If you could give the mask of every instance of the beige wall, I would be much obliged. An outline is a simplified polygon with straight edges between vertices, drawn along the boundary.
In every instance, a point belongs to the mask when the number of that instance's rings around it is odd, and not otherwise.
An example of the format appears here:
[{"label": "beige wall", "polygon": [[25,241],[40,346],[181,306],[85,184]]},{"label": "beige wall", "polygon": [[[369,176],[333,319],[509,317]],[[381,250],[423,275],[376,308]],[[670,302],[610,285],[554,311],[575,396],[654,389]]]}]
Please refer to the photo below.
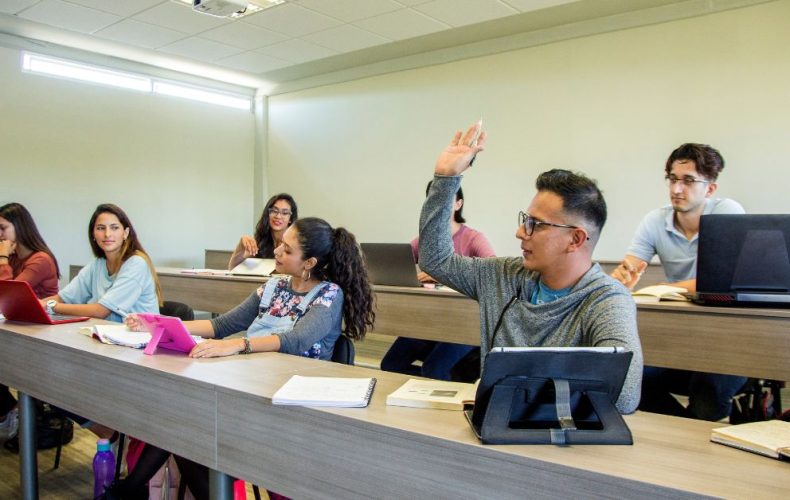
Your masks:
[{"label": "beige wall", "polygon": [[241,233],[252,228],[254,114],[183,100],[54,79],[20,72],[20,51],[0,48],[0,166],[0,204],[17,200],[31,209],[39,228],[61,263],[61,270],[67,275],[67,265],[87,262],[91,255],[87,239],[87,222],[96,205],[103,202],[116,203],[127,212],[156,264],[202,266],[204,248],[232,248]]},{"label": "beige wall", "polygon": [[608,200],[610,217],[595,256],[602,259],[619,259],[644,213],[667,202],[667,191],[663,183],[663,162],[672,149],[684,141],[707,142],[722,150],[728,165],[720,179],[720,195],[738,199],[751,212],[787,212],[786,185],[790,184],[787,163],[790,153],[787,122],[790,111],[789,1],[781,1],[702,17],[621,31],[490,56],[275,96],[269,99],[269,192],[288,191],[297,197],[302,215],[319,215],[353,230],[362,241],[406,241],[416,234],[419,209],[436,154],[450,139],[454,130],[482,117],[490,134],[489,145],[464,180],[468,223],[488,234],[499,254],[517,254],[513,236],[517,211],[530,203],[535,175],[549,168],[573,168],[597,178]]}]

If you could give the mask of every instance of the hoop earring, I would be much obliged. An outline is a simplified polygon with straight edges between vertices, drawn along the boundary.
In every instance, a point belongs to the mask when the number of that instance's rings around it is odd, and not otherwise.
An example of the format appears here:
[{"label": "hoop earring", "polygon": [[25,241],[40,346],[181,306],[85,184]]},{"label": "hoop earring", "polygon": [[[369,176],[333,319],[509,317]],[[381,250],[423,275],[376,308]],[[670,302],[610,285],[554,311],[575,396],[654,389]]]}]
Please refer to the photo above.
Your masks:
[{"label": "hoop earring", "polygon": [[[311,277],[311,273],[310,270],[306,269],[304,269],[301,275],[302,280],[305,281],[309,281]],[[305,272],[307,273],[307,277],[305,279]]]}]

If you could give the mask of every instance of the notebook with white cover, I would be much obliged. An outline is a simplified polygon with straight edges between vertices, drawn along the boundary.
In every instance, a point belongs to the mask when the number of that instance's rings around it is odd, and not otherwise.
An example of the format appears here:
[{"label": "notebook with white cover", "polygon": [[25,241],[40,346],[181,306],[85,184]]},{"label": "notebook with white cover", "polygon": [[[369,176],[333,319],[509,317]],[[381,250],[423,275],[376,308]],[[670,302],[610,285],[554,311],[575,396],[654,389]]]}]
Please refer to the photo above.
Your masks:
[{"label": "notebook with white cover", "polygon": [[309,377],[294,375],[274,394],[272,400],[273,404],[285,405],[344,407],[365,407],[369,404],[376,382],[376,378],[348,378],[326,377]]}]

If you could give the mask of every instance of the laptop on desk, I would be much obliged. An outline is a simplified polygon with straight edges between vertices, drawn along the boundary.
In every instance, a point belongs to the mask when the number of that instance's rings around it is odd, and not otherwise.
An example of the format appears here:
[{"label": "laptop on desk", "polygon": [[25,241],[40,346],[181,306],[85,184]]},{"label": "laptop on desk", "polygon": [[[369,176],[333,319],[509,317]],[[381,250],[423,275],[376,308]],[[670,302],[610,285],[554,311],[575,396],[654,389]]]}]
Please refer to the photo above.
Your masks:
[{"label": "laptop on desk", "polygon": [[737,306],[790,307],[790,214],[765,215],[761,214],[723,215],[702,215],[700,225],[697,266],[697,293],[691,297],[694,302],[705,305]]},{"label": "laptop on desk", "polygon": [[250,258],[246,258],[245,260],[229,271],[233,275],[258,276],[271,276],[275,272],[276,263],[274,259]]},{"label": "laptop on desk", "polygon": [[374,284],[396,286],[419,287],[422,285],[417,278],[417,271],[410,243],[361,243],[361,248],[366,258],[370,279]]},{"label": "laptop on desk", "polygon": [[82,316],[54,315],[49,315],[35,294],[30,284],[24,281],[8,280],[0,280],[0,311],[7,320],[50,325],[85,321],[91,318]]}]

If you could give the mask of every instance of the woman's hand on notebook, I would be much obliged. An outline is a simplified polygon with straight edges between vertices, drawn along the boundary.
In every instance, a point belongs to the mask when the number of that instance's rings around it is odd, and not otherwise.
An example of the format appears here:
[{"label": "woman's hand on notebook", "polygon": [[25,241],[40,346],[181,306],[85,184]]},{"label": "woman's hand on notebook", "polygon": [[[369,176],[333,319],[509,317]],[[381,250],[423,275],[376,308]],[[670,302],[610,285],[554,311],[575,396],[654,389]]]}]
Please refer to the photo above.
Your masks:
[{"label": "woman's hand on notebook", "polygon": [[220,357],[238,354],[245,349],[244,339],[238,338],[236,339],[228,339],[222,340],[212,339],[208,339],[196,345],[188,355],[193,358],[203,358]]},{"label": "woman's hand on notebook", "polygon": [[139,319],[136,314],[129,314],[125,316],[124,322],[129,330],[139,332],[146,331],[146,327]]}]

